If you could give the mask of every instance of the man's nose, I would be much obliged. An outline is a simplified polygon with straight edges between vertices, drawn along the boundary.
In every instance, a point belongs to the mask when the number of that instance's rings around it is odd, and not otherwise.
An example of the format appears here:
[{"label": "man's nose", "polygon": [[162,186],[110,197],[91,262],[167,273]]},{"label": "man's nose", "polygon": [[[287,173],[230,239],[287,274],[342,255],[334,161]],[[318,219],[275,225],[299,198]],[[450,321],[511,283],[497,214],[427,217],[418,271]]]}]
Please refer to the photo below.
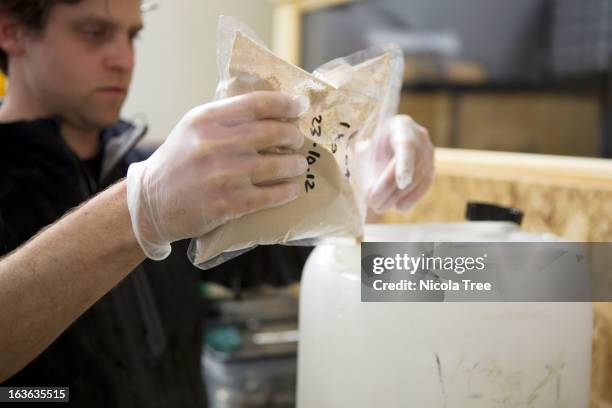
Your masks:
[{"label": "man's nose", "polygon": [[105,60],[106,67],[110,69],[124,71],[130,71],[134,66],[135,59],[134,56],[134,48],[131,40],[127,39],[118,39],[109,47],[108,54]]}]

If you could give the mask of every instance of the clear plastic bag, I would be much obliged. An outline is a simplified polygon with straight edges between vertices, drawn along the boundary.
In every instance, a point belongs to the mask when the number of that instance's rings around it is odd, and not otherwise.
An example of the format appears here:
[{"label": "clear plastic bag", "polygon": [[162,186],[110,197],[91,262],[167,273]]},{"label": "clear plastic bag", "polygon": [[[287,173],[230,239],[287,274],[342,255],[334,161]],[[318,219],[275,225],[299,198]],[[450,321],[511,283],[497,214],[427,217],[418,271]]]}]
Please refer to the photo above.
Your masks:
[{"label": "clear plastic bag", "polygon": [[303,177],[304,193],[300,198],[286,205],[256,212],[231,221],[192,241],[187,254],[194,265],[207,270],[260,244],[313,245],[322,238],[335,237],[361,238],[367,208],[365,197],[374,177],[380,174],[386,163],[376,163],[375,137],[384,120],[395,112],[398,104],[403,71],[403,56],[399,47],[391,45],[371,48],[327,63],[311,74],[279,58],[266,48],[248,28],[232,17],[221,17],[219,25],[218,56],[220,79],[215,98],[220,99],[259,90],[281,91],[308,101],[308,108],[295,123],[305,136],[304,146],[297,152],[306,157],[310,167]]}]

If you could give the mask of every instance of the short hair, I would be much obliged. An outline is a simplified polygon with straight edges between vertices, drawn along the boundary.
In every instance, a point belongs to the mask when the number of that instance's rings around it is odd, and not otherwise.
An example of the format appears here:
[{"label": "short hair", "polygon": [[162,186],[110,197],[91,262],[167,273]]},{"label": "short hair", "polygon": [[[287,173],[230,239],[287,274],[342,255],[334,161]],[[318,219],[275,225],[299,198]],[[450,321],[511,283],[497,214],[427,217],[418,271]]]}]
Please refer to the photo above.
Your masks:
[{"label": "short hair", "polygon": [[[35,32],[39,32],[43,30],[47,22],[48,17],[51,10],[55,5],[60,3],[69,4],[77,4],[83,0],[0,0],[0,10],[6,11],[12,15],[28,30]],[[8,75],[8,55],[0,48],[0,69],[4,74]]]}]

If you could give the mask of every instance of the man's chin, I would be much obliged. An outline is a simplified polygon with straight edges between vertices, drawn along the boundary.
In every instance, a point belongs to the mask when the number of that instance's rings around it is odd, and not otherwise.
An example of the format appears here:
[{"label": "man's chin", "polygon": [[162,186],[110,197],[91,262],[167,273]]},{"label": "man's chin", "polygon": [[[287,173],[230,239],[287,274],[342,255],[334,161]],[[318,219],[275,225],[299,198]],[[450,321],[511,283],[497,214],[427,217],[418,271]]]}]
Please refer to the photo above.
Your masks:
[{"label": "man's chin", "polygon": [[125,98],[95,98],[90,100],[87,106],[87,111],[83,113],[91,123],[97,125],[97,127],[103,128],[108,127],[116,123],[119,119],[122,106]]},{"label": "man's chin", "polygon": [[120,110],[113,110],[111,111],[99,111],[89,116],[89,122],[96,127],[101,129],[109,127],[117,123],[119,119],[120,115]]}]

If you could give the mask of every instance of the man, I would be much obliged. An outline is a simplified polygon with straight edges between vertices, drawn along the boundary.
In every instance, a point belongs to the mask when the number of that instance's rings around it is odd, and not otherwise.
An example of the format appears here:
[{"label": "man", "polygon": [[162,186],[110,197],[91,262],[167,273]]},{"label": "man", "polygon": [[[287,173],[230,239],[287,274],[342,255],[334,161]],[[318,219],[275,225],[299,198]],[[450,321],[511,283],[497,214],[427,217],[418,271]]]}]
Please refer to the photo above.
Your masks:
[{"label": "man", "polygon": [[[202,235],[230,219],[265,208],[282,205],[298,197],[301,191],[297,178],[307,169],[304,158],[298,155],[261,155],[257,152],[274,147],[299,148],[304,138],[290,122],[302,109],[290,96],[272,92],[258,92],[197,107],[181,120],[164,143],[151,157],[137,165],[129,165],[146,158],[132,148],[139,136],[138,128],[117,119],[130,83],[134,63],[133,40],[142,26],[139,0],[0,0],[0,67],[9,77],[9,90],[0,110],[0,254],[7,254],[0,262],[0,380],[3,386],[70,386],[70,400],[77,406],[205,406],[200,370],[201,330],[196,270],[186,265],[184,239]],[[391,163],[371,191],[370,204],[378,210],[411,206],[427,190],[432,178],[432,148],[426,131],[404,116],[390,121],[387,139]],[[414,164],[412,183],[399,189],[397,180]],[[144,257],[167,259],[159,263]]]}]

